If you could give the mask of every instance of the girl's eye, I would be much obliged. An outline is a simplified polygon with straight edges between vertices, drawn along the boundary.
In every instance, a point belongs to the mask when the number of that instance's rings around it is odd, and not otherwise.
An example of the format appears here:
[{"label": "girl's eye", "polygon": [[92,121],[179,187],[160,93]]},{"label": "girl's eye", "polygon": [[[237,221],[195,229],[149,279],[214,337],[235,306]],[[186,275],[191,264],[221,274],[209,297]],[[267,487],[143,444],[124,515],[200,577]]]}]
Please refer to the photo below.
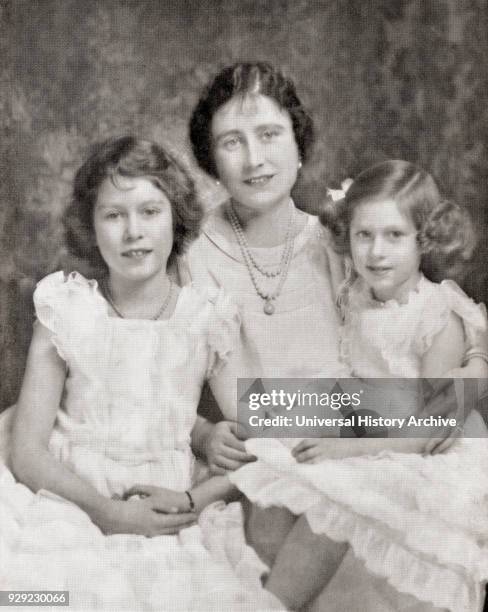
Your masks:
[{"label": "girl's eye", "polygon": [[120,214],[118,211],[110,211],[105,214],[105,219],[112,220],[119,218]]},{"label": "girl's eye", "polygon": [[235,136],[236,137],[230,137],[226,139],[222,142],[222,145],[225,149],[230,151],[235,149],[239,146],[240,142],[240,141],[239,137]]},{"label": "girl's eye", "polygon": [[390,237],[394,239],[398,239],[403,236],[403,232],[402,232],[398,230],[393,230],[389,232],[390,236]]},{"label": "girl's eye", "polygon": [[367,239],[371,237],[371,233],[369,231],[365,230],[360,230],[356,232],[356,237],[358,237],[360,239]]}]

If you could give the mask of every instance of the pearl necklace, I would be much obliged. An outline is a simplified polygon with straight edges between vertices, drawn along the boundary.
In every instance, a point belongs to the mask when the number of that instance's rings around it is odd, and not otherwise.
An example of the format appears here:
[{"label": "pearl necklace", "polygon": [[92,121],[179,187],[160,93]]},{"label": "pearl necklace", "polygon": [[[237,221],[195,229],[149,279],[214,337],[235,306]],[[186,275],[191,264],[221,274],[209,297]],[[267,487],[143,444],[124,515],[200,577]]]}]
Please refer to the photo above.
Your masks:
[{"label": "pearl necklace", "polygon": [[[280,294],[287,276],[293,252],[294,244],[294,239],[292,233],[294,214],[294,207],[292,208],[286,235],[285,243],[278,268],[276,272],[270,272],[266,270],[256,261],[251,252],[249,244],[246,238],[242,227],[231,203],[227,208],[227,214],[238,244],[245,264],[248,271],[255,290],[259,297],[264,300],[263,310],[265,314],[272,315],[275,311],[275,306],[274,302]],[[260,288],[255,270],[268,278],[272,278],[279,277],[277,285],[274,292],[266,292]]]},{"label": "pearl necklace", "polygon": [[[104,280],[101,284],[102,292],[113,310],[119,318],[124,319],[126,318],[118,308],[115,303],[109,287],[108,282]],[[169,304],[172,294],[174,282],[170,278],[170,284],[168,292],[161,306],[155,315],[148,320],[159,320],[167,308]]]}]

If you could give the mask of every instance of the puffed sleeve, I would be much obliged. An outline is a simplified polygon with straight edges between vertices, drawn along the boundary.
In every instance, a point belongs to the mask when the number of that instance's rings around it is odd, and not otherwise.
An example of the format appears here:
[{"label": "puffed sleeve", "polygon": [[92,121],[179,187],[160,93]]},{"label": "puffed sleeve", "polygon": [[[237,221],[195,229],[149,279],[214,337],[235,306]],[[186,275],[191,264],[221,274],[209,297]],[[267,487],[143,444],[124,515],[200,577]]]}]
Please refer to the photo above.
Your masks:
[{"label": "puffed sleeve", "polygon": [[239,347],[240,337],[241,319],[237,305],[231,299],[221,287],[214,297],[210,298],[212,309],[212,315],[210,319],[210,327],[208,336],[209,354],[209,361],[207,371],[207,379],[211,378],[216,375],[228,360],[231,353]]},{"label": "puffed sleeve", "polygon": [[93,315],[93,304],[97,285],[96,281],[88,280],[78,273],[74,272],[66,275],[61,271],[48,275],[38,283],[33,297],[37,320],[52,333],[51,339],[61,358],[66,361],[70,338],[74,328],[84,326],[84,321],[88,321]]},{"label": "puffed sleeve", "polygon": [[483,305],[477,304],[465,294],[459,286],[452,280],[445,280],[438,284],[432,284],[430,293],[426,298],[419,328],[419,333],[417,337],[417,347],[421,355],[430,348],[435,337],[447,324],[451,313],[455,313],[462,321],[465,333],[467,347],[473,346],[478,333],[486,333],[487,327],[486,309]]}]

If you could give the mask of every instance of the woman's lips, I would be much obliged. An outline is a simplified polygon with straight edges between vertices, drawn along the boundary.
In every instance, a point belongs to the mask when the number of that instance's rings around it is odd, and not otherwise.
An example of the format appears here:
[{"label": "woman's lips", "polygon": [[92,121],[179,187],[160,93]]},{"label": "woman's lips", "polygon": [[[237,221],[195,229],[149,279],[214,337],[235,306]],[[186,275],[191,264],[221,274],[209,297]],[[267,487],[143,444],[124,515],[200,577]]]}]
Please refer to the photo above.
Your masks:
[{"label": "woman's lips", "polygon": [[262,186],[268,183],[274,176],[274,174],[268,174],[264,175],[261,175],[248,178],[243,181],[246,185],[253,186]]}]

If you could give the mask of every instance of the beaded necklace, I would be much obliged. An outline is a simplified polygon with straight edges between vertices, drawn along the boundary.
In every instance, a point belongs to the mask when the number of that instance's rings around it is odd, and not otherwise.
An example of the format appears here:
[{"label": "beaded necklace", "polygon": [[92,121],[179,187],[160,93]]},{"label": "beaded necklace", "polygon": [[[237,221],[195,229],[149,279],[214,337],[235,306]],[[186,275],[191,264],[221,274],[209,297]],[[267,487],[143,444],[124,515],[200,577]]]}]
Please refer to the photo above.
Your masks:
[{"label": "beaded necklace", "polygon": [[[263,310],[265,314],[272,315],[275,311],[275,301],[280,294],[287,276],[293,252],[294,244],[294,238],[292,234],[294,215],[294,206],[292,207],[286,235],[284,248],[276,271],[270,272],[257,262],[251,252],[250,247],[241,225],[231,202],[227,209],[227,215],[231,226],[235,235],[245,264],[256,292],[259,297],[264,300]],[[268,278],[274,278],[278,277],[278,284],[273,292],[266,292],[259,285],[258,278],[256,272]]]},{"label": "beaded necklace", "polygon": [[[124,319],[126,318],[115,304],[114,300],[109,287],[108,283],[105,279],[101,284],[102,292],[113,310],[119,318]],[[167,308],[169,304],[172,294],[174,282],[170,278],[170,284],[168,292],[161,306],[155,315],[148,320],[159,320]]]}]

